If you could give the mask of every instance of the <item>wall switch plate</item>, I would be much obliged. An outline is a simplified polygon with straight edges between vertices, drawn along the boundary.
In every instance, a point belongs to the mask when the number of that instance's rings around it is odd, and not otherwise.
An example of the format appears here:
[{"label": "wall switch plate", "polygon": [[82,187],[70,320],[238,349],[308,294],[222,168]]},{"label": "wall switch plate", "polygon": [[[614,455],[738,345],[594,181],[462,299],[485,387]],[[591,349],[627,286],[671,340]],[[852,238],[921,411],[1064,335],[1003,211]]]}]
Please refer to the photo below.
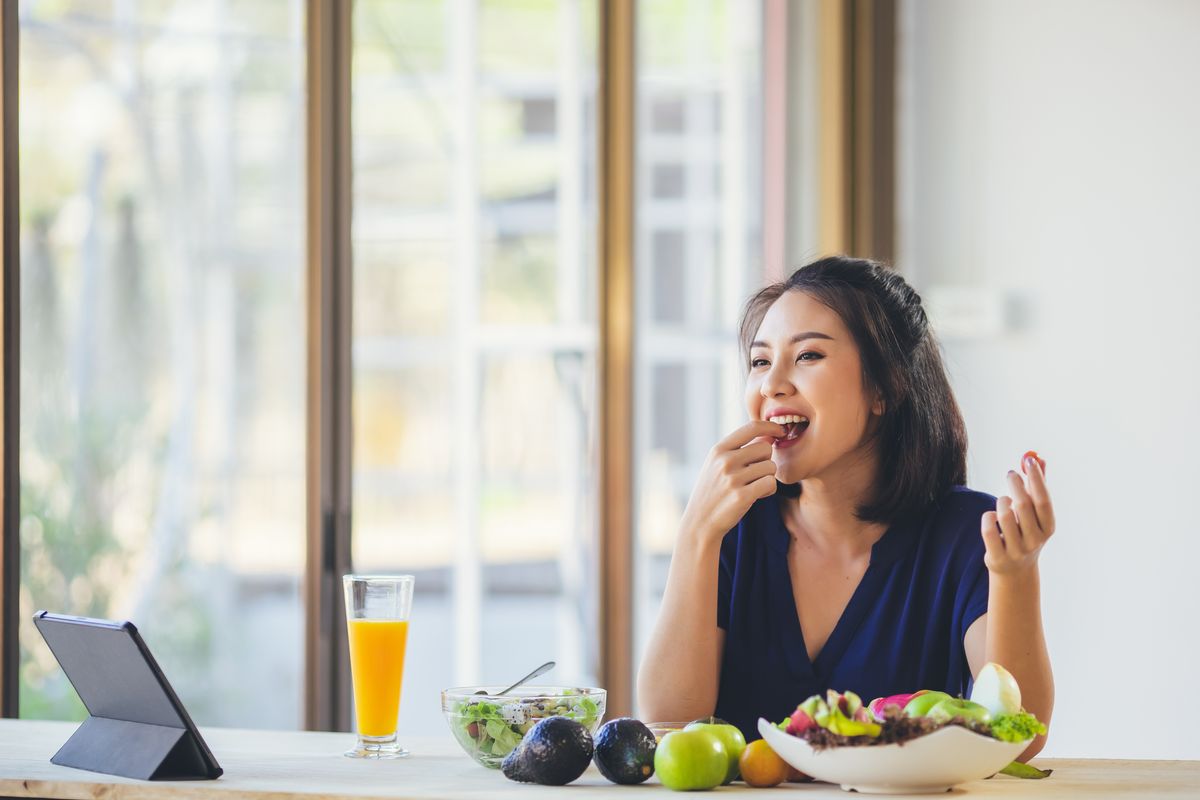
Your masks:
[{"label": "wall switch plate", "polygon": [[1010,328],[1008,311],[1009,299],[1004,291],[993,288],[974,286],[953,286],[943,285],[929,288],[923,295],[924,305],[936,335],[943,339],[976,339],[997,337],[1007,332]]}]

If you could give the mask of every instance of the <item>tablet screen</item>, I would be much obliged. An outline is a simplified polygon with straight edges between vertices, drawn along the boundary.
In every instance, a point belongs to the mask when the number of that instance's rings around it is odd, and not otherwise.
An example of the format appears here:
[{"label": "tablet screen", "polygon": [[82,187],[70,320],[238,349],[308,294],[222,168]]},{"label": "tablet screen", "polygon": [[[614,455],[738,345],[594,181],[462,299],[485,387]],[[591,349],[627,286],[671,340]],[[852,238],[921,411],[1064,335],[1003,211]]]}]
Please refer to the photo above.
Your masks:
[{"label": "tablet screen", "polygon": [[41,612],[35,618],[35,623],[90,714],[96,716],[180,728],[188,727],[173,702],[164,678],[160,680],[156,667],[148,651],[143,654],[133,624],[77,617],[67,617]]}]

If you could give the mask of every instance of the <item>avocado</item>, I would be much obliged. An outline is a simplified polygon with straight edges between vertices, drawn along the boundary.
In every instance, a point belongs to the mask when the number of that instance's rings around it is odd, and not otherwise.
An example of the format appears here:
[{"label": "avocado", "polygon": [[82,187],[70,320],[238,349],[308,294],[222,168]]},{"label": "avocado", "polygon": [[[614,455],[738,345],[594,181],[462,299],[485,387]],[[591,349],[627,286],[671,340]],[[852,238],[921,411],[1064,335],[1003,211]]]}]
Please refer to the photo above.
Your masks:
[{"label": "avocado", "polygon": [[601,774],[611,782],[626,785],[638,784],[648,779],[654,773],[654,758],[657,745],[654,735],[644,723],[632,718],[620,718],[610,721],[601,727],[595,738],[594,761]]},{"label": "avocado", "polygon": [[504,775],[514,781],[547,785],[564,785],[578,778],[586,769],[593,755],[593,740],[586,728],[577,721],[564,717],[549,717],[538,722],[525,736],[519,745],[506,756],[501,766]]}]

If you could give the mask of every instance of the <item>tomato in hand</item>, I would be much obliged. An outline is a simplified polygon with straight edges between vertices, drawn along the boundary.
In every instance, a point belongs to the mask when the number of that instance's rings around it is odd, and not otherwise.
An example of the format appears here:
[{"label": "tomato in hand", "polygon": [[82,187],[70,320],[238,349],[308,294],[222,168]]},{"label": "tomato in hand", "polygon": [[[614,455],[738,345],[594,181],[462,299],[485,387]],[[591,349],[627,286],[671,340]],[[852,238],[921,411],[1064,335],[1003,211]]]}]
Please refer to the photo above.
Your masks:
[{"label": "tomato in hand", "polygon": [[1046,466],[1045,460],[1039,456],[1037,452],[1033,450],[1029,450],[1024,453],[1021,459],[1021,466],[1022,472],[1027,472],[1027,460],[1031,458],[1037,462],[1043,473],[1045,472]]}]

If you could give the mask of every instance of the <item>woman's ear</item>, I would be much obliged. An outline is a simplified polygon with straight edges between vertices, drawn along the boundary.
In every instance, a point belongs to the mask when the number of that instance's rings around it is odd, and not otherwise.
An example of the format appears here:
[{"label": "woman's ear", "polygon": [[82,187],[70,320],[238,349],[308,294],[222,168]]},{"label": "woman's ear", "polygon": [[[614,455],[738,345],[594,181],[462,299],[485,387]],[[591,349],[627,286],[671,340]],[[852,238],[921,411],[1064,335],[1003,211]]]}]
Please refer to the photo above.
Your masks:
[{"label": "woman's ear", "polygon": [[872,405],[871,411],[874,416],[882,416],[886,409],[886,405],[883,399],[880,395],[877,395]]}]

